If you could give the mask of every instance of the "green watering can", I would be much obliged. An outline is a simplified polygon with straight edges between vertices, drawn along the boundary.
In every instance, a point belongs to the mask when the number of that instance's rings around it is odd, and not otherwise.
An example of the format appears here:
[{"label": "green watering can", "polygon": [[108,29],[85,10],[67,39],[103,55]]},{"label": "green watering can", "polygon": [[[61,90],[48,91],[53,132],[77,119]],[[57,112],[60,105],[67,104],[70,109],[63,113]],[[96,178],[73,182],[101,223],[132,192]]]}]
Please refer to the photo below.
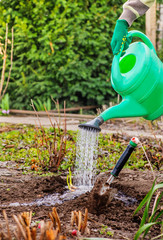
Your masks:
[{"label": "green watering can", "polygon": [[129,47],[123,57],[121,57],[121,53],[113,57],[111,73],[111,82],[113,87],[116,92],[122,96],[122,102],[115,106],[109,108],[102,113],[98,117],[91,121],[85,124],[80,124],[79,127],[88,128],[93,128],[100,131],[99,124],[100,126],[103,122],[113,118],[136,117],[142,117],[148,120],[153,120],[163,115],[163,64],[157,56],[154,48],[151,42],[147,36],[141,32],[137,31],[130,31],[127,36],[138,37],[144,42],[135,42],[129,45]]}]

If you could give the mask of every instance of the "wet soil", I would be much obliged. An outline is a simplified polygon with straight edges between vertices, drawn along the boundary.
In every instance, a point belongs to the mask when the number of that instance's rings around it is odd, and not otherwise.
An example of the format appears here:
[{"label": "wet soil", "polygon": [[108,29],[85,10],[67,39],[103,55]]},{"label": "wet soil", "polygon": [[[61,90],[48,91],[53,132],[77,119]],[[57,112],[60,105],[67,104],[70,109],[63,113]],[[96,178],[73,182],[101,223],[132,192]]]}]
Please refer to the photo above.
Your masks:
[{"label": "wet soil", "polygon": [[[133,216],[134,211],[150,189],[153,182],[153,176],[150,170],[144,170],[146,171],[123,169],[118,178],[116,178],[112,184],[112,186],[117,192],[112,201],[99,207],[92,210],[91,192],[87,192],[76,197],[69,199],[67,198],[57,203],[57,199],[66,192],[68,192],[66,180],[65,176],[40,177],[28,174],[24,175],[21,169],[19,169],[16,163],[8,162],[0,162],[0,223],[5,232],[6,224],[1,210],[5,210],[7,214],[11,231],[14,229],[15,223],[12,216],[27,211],[33,211],[32,224],[37,224],[37,221],[43,220],[48,221],[49,220],[48,213],[51,212],[53,207],[55,206],[57,210],[61,223],[61,232],[69,239],[79,239],[82,237],[104,237],[110,239],[133,239],[136,232],[138,230],[142,215],[142,211],[135,216]],[[78,237],[72,236],[71,233],[73,229],[78,228],[75,226],[72,227],[70,223],[71,219],[71,212],[76,210],[84,213],[86,208],[88,208],[88,217],[87,230],[82,236],[78,231]],[[56,203],[54,202],[38,204],[37,200],[54,195],[56,195]],[[145,239],[150,239],[160,233],[160,228],[158,226],[152,228],[151,235]],[[155,173],[159,181],[163,180],[163,176],[161,172],[157,171]],[[109,174],[105,172],[102,176],[106,174],[105,178]],[[103,227],[104,225],[108,227]]]}]

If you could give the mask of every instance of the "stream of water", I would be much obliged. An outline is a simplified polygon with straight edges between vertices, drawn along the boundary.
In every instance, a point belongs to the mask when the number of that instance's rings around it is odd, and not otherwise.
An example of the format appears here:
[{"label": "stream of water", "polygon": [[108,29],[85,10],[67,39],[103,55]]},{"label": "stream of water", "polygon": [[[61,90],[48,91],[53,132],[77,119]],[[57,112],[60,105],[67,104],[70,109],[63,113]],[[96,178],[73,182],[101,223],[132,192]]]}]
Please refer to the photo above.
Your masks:
[{"label": "stream of water", "polygon": [[98,142],[98,138],[99,132],[98,132],[94,130],[89,130],[80,128],[78,133],[77,140],[77,145],[76,158],[73,183],[76,186],[84,187],[90,190],[93,186],[95,181],[96,171],[97,154]]}]

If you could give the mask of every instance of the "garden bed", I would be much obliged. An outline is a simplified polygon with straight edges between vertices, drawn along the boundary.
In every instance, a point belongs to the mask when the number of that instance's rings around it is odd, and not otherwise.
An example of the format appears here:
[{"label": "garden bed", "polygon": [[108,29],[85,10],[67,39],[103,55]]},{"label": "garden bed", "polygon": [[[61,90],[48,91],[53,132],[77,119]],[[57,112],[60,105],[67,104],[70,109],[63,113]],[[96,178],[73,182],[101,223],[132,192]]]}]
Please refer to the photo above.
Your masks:
[{"label": "garden bed", "polygon": [[[90,192],[82,193],[80,196],[77,189],[73,192],[68,189],[66,178],[68,173],[67,169],[60,169],[59,173],[52,173],[44,170],[41,176],[39,171],[35,171],[31,174],[32,160],[25,163],[25,159],[21,158],[16,160],[14,157],[18,151],[24,149],[23,152],[28,149],[32,141],[31,126],[28,130],[22,126],[8,126],[6,125],[1,128],[5,132],[12,133],[9,135],[5,135],[1,149],[0,174],[0,219],[1,231],[7,232],[6,221],[3,215],[5,210],[8,218],[10,230],[13,236],[14,229],[17,225],[12,215],[18,215],[23,212],[28,212],[32,211],[32,216],[31,227],[35,226],[39,235],[40,230],[38,227],[41,220],[46,222],[50,220],[49,214],[55,206],[61,222],[61,234],[68,239],[81,239],[84,237],[94,237],[113,239],[128,239],[132,240],[140,225],[143,209],[133,217],[134,212],[139,204],[146,195],[152,186],[153,182],[153,175],[140,146],[137,152],[133,154],[133,160],[128,162],[126,169],[123,169],[118,178],[112,183],[112,187],[117,190],[117,194],[107,207],[105,206],[93,211],[91,210]],[[105,135],[100,138],[99,143],[101,147],[99,154],[98,165],[99,171],[105,171],[109,168],[113,168],[117,160],[116,156],[122,153],[130,139],[129,135],[113,134],[109,136]],[[145,148],[154,168],[154,172],[158,182],[162,182],[162,140],[142,138],[141,141]],[[73,211],[80,211],[84,214],[88,208],[88,215],[87,228],[84,233],[77,231],[77,236],[72,236],[72,230],[79,228],[75,225],[71,227],[71,216]],[[154,225],[146,238],[149,239],[160,234],[160,225]],[[107,162],[109,148],[110,150],[110,163]],[[72,142],[74,142],[73,135],[69,134],[69,141],[71,136]],[[154,201],[152,198],[150,212]],[[20,130],[24,137],[16,131]],[[20,137],[21,143],[16,142]],[[71,146],[70,141],[67,146]],[[26,137],[26,133],[30,134]],[[31,159],[34,157],[29,155]],[[15,147],[16,150],[11,150]],[[11,161],[13,158],[15,161]],[[7,143],[5,141],[6,137]]]},{"label": "garden bed", "polygon": [[[144,171],[124,169],[123,170],[120,175],[111,186],[118,189],[119,195],[112,200],[107,209],[106,208],[102,208],[94,214],[89,212],[91,204],[89,201],[89,192],[86,193],[73,199],[73,193],[70,200],[62,199],[62,203],[56,203],[55,205],[52,197],[52,201],[46,202],[37,201],[45,198],[45,197],[54,195],[55,194],[62,195],[68,191],[66,181],[64,177],[57,176],[47,177],[40,177],[29,174],[25,175],[18,169],[16,164],[10,162],[6,163],[2,162],[0,166],[1,179],[0,190],[1,201],[0,202],[0,209],[6,211],[9,221],[10,228],[12,232],[15,225],[16,225],[12,217],[13,215],[17,215],[25,211],[33,211],[32,224],[38,225],[38,221],[42,220],[49,221],[48,213],[51,212],[53,207],[55,206],[57,210],[61,223],[61,232],[69,239],[77,239],[71,235],[72,230],[78,228],[75,226],[71,226],[70,222],[71,218],[71,212],[76,210],[84,213],[86,208],[88,208],[88,223],[87,224],[89,230],[81,236],[91,237],[107,237],[113,239],[133,239],[135,233],[138,230],[142,214],[141,212],[135,216],[132,216],[136,208],[152,186],[153,178],[151,171],[148,170]],[[150,237],[155,236],[161,232],[159,226],[157,227],[153,227],[151,232]],[[5,221],[1,212],[0,219],[1,225],[5,227]],[[155,172],[159,180],[161,180],[161,172]]]}]

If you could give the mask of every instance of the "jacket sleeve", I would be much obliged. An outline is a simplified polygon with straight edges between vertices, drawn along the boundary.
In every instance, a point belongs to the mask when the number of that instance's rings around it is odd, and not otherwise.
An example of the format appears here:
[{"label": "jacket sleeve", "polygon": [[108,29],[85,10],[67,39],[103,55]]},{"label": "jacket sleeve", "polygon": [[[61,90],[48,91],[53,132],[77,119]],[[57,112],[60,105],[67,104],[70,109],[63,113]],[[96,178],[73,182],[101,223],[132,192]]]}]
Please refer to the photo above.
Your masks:
[{"label": "jacket sleeve", "polygon": [[123,11],[119,19],[123,19],[127,21],[129,25],[130,26],[131,26],[134,20],[141,16],[145,14],[147,10],[151,7],[155,0],[128,0],[123,6]]}]

